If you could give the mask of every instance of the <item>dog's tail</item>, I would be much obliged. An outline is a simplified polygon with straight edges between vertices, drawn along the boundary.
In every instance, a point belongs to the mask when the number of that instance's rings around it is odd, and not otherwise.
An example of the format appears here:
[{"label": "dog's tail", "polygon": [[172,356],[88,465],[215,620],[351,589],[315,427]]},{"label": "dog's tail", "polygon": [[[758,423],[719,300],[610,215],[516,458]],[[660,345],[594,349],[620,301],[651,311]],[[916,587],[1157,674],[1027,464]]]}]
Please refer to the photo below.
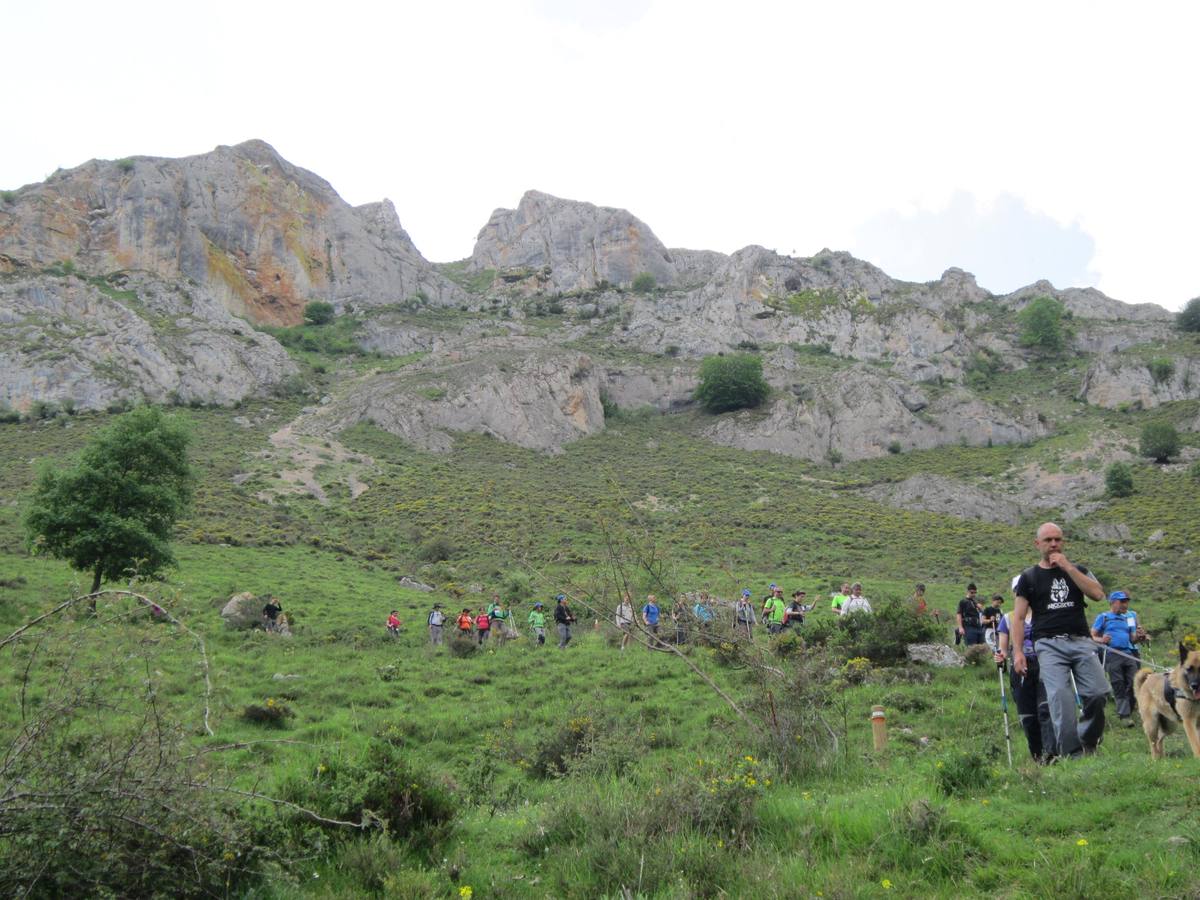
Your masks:
[{"label": "dog's tail", "polygon": [[1134,685],[1134,689],[1138,690],[1147,679],[1154,674],[1148,669],[1141,669],[1135,674]]}]

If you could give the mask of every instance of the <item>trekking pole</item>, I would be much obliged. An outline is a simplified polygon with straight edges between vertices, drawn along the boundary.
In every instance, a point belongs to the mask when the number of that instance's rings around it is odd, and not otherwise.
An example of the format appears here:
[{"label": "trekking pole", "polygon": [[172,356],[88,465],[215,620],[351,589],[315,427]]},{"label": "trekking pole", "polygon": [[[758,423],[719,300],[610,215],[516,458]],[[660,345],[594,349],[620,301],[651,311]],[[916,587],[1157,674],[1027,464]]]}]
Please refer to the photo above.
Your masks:
[{"label": "trekking pole", "polygon": [[1069,671],[1070,678],[1077,705],[1077,709],[1082,710],[1082,701],[1076,683],[1073,671]]},{"label": "trekking pole", "polygon": [[1007,706],[1007,699],[1004,676],[1005,668],[1005,663],[998,663],[997,668],[1000,685],[1000,690],[1002,710],[1008,762],[1009,767],[1012,768],[1013,763],[1012,758],[1012,746],[1010,728]]}]

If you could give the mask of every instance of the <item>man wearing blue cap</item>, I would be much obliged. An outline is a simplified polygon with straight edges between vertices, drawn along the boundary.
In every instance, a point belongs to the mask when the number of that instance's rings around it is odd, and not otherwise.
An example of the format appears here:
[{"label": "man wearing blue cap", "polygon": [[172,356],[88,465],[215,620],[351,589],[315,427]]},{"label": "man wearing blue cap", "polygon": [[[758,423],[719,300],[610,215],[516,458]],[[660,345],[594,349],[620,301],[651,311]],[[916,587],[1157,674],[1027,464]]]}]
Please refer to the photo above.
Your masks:
[{"label": "man wearing blue cap", "polygon": [[1125,591],[1113,591],[1108,598],[1110,610],[1099,615],[1091,627],[1091,635],[1094,640],[1109,650],[1118,651],[1105,653],[1104,668],[1110,682],[1115,700],[1118,718],[1128,727],[1136,725],[1131,715],[1134,703],[1134,678],[1140,666],[1138,643],[1144,642],[1148,636],[1138,623],[1137,614],[1129,608],[1130,598]]}]

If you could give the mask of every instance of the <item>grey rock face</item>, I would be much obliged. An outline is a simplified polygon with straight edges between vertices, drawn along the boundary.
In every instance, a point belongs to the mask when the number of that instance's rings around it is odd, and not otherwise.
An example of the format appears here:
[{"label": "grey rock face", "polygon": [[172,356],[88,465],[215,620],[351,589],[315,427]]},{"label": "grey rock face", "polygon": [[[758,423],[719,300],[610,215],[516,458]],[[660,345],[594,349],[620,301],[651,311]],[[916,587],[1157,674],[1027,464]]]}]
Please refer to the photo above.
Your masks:
[{"label": "grey rock face", "polygon": [[403,302],[420,295],[437,304],[465,303],[465,295],[419,255],[388,200],[352,209],[322,178],[288,163],[263,141],[251,141],[184,159],[135,158],[121,163],[95,160],[19,191],[12,204],[0,205],[0,257],[41,267],[69,259],[91,276],[129,269],[145,269],[168,279],[188,279],[205,286],[229,311],[262,323],[299,324],[304,304],[313,300],[368,306]]},{"label": "grey rock face", "polygon": [[1115,408],[1124,404],[1139,405],[1143,408],[1153,408],[1164,402],[1200,398],[1200,359],[1176,358],[1169,376],[1158,381],[1144,361],[1117,357],[1102,357],[1093,362],[1085,375],[1079,396],[1090,404],[1106,408]]},{"label": "grey rock face", "polygon": [[914,476],[897,483],[877,485],[863,491],[865,496],[898,508],[934,512],[966,519],[1016,524],[1022,520],[1022,506],[1016,502],[942,476],[923,474]]},{"label": "grey rock face", "polygon": [[610,367],[603,372],[603,388],[608,399],[620,409],[629,410],[652,406],[663,412],[690,406],[697,383],[697,379],[692,368],[674,367],[669,370],[649,370],[632,366]]},{"label": "grey rock face", "polygon": [[93,281],[71,276],[0,276],[0,402],[26,412],[35,401],[71,402],[79,409],[99,409],[118,401],[151,400],[227,404],[269,391],[272,386],[298,371],[285,351],[273,338],[257,332],[233,316],[202,287],[184,287],[141,272]]},{"label": "grey rock face", "polygon": [[534,277],[545,292],[562,292],[591,289],[603,282],[626,287],[643,271],[652,274],[659,285],[674,285],[679,278],[671,255],[645,223],[623,210],[561,199],[531,190],[523,196],[516,210],[497,209],[479,234],[470,262],[474,270],[496,269],[502,278],[517,280]]},{"label": "grey rock face", "polygon": [[373,376],[353,385],[328,405],[310,410],[293,425],[300,434],[332,434],[366,419],[417,447],[437,452],[451,449],[454,432],[482,433],[531,449],[560,453],[564,444],[604,428],[599,373],[585,354],[556,351],[538,342],[514,342],[483,355],[468,358],[454,352],[399,372]]},{"label": "grey rock face", "polygon": [[778,399],[764,412],[742,412],[719,416],[706,432],[715,442],[744,449],[765,450],[822,462],[834,450],[846,461],[884,455],[893,442],[903,449],[926,449],[948,443],[964,443],[975,446],[1026,441],[1045,431],[1035,420],[1020,422],[978,400],[966,392],[950,392],[917,417],[903,404],[904,387],[865,367],[853,367],[812,386],[810,399]]},{"label": "grey rock face", "polygon": [[910,644],[905,647],[908,659],[914,662],[924,663],[936,667],[964,667],[965,663],[963,658],[952,648],[943,644]]},{"label": "grey rock face", "polygon": [[1082,318],[1171,324],[1174,315],[1164,308],[1155,304],[1128,304],[1114,299],[1093,288],[1080,288],[1056,289],[1049,281],[1041,280],[1033,284],[1017,290],[1001,298],[1003,302],[1021,308],[1037,297],[1049,296],[1061,301],[1067,310]]}]

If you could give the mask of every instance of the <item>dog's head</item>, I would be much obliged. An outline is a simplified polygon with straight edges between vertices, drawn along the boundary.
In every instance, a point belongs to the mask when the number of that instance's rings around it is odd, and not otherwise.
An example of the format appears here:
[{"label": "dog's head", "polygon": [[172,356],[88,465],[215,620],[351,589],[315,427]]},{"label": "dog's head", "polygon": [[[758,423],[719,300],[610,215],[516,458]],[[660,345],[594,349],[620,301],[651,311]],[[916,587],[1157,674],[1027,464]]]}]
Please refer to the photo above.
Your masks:
[{"label": "dog's head", "polygon": [[1179,646],[1180,656],[1180,677],[1186,692],[1191,700],[1200,701],[1200,650],[1190,649],[1181,642]]}]

